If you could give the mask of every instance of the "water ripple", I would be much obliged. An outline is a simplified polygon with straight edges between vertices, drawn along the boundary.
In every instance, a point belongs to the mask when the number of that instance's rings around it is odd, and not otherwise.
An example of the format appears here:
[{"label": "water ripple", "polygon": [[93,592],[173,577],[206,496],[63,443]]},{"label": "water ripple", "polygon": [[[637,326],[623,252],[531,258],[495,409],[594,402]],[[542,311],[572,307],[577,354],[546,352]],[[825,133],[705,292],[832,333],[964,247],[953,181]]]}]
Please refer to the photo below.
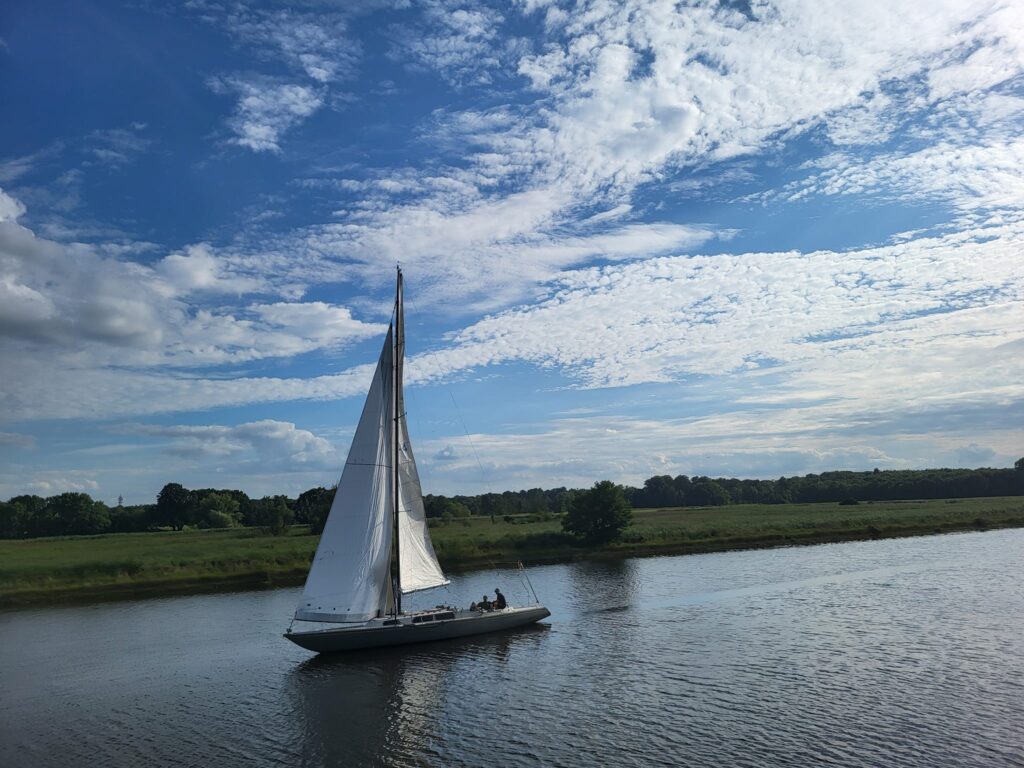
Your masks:
[{"label": "water ripple", "polygon": [[[51,766],[679,766],[1024,766],[1024,594],[1020,566],[1024,531],[994,532],[756,552],[547,566],[531,570],[531,579],[553,612],[551,624],[506,634],[403,649],[312,658],[279,637],[297,598],[296,589],[0,614],[0,681],[0,766]],[[456,578],[448,602],[460,603],[494,587],[494,573]]]}]

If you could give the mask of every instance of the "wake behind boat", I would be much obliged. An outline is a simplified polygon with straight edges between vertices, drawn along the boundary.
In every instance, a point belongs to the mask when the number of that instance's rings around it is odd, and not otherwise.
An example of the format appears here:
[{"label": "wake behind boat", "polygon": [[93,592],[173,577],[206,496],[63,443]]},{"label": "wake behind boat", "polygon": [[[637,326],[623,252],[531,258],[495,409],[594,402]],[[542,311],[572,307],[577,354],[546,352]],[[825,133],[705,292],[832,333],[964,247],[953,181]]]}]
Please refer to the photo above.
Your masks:
[{"label": "wake behind boat", "polygon": [[[413,613],[402,612],[402,595],[449,584],[438,563],[429,535],[419,478],[408,434],[403,392],[404,322],[402,270],[398,271],[394,320],[390,326],[338,487],[291,626],[284,637],[307,649],[322,652],[400,645],[504,630],[536,622],[551,614],[544,606],[508,607],[495,611],[459,610],[445,607]],[[295,622],[302,622],[303,629],[295,630]]]}]

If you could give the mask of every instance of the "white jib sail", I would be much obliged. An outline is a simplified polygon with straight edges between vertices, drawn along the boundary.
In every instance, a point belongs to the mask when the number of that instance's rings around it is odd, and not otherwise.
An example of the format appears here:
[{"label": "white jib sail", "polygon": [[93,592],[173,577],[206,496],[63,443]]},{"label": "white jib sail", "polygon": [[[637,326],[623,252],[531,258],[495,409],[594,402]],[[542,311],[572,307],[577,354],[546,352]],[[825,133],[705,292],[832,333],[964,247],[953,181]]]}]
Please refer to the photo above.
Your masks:
[{"label": "white jib sail", "polygon": [[399,519],[400,589],[405,593],[441,586],[448,583],[438,562],[430,540],[419,478],[404,418],[400,418],[399,468]]},{"label": "white jib sail", "polygon": [[365,622],[387,609],[388,602],[390,557],[393,535],[393,481],[391,469],[394,458],[393,428],[394,406],[393,387],[393,336],[390,327],[322,536],[311,566],[295,618],[299,620],[334,622]]},{"label": "white jib sail", "polygon": [[396,368],[398,372],[397,397],[399,422],[398,437],[398,489],[399,587],[403,594],[444,585],[448,583],[439,565],[429,536],[420,482],[408,432],[405,411],[403,378],[404,360],[404,304],[400,279],[396,305]]}]

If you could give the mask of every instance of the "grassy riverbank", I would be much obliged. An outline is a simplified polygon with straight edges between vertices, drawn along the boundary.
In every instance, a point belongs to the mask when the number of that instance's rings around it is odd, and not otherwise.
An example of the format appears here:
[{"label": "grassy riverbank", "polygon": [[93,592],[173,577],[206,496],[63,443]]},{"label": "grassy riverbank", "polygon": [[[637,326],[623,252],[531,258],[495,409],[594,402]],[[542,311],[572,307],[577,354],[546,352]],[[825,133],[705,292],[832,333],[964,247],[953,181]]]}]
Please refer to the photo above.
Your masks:
[{"label": "grassy riverbank", "polygon": [[[1024,526],[1024,497],[995,498],[886,502],[843,507],[837,504],[767,505],[636,510],[633,523],[621,541],[598,550],[580,547],[560,530],[560,519],[521,519],[510,522],[480,518],[454,521],[431,529],[439,559],[448,571],[522,559],[532,563],[577,558],[701,552],[927,534],[964,530]],[[254,586],[301,584],[318,539],[300,526],[277,538],[249,529],[118,534],[0,542],[0,606],[12,606],[129,596],[187,593]]]}]

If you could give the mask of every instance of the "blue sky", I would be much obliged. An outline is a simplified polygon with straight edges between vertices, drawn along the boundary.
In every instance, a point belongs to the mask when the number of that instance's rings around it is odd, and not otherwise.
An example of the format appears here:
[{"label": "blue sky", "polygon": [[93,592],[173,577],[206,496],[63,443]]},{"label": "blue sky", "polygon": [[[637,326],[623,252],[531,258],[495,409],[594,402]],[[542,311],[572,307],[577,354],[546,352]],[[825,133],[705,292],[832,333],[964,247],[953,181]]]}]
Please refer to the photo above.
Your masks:
[{"label": "blue sky", "polygon": [[287,494],[336,482],[391,311],[395,263],[406,271],[410,426],[427,492],[443,493],[587,485],[602,477],[637,485],[653,473],[771,477],[837,469],[1007,466],[1024,453],[1024,138],[1024,11],[1018,2],[696,2],[329,2],[15,2],[0,11],[0,496],[82,490],[109,502],[148,503],[166,482]]}]

